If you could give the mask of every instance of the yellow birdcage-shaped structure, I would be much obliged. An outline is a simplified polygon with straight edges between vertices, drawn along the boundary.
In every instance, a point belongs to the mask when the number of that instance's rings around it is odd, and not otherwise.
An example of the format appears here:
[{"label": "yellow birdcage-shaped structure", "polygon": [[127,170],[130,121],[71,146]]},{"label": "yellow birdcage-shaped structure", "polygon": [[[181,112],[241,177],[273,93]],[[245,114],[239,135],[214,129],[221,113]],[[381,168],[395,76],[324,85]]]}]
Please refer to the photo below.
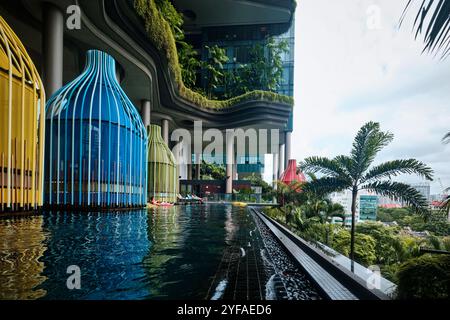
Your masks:
[{"label": "yellow birdcage-shaped structure", "polygon": [[29,210],[34,209],[42,205],[44,141],[45,95],[41,80],[34,64],[20,40],[4,19],[0,15],[0,206],[0,212],[9,211]]}]

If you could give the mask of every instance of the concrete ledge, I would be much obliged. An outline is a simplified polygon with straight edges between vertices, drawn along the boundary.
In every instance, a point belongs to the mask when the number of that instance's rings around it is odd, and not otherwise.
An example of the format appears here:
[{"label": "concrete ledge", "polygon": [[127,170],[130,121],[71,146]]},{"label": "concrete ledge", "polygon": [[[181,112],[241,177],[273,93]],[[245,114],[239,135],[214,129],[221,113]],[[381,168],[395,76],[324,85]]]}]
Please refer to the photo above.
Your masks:
[{"label": "concrete ledge", "polygon": [[315,248],[279,223],[254,208],[250,208],[259,216],[280,242],[296,260],[328,298],[334,300],[354,300],[358,299],[365,300],[390,300],[389,296],[377,289],[368,289],[366,281],[335,262],[317,248]]}]

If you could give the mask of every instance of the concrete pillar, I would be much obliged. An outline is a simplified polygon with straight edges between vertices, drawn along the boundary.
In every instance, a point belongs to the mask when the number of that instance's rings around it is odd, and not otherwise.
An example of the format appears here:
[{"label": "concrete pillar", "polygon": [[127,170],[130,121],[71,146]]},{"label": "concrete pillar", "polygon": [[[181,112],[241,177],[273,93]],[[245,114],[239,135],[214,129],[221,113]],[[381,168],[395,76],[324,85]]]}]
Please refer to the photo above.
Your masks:
[{"label": "concrete pillar", "polygon": [[[277,153],[273,154],[273,166],[272,185],[275,191],[276,190],[277,190],[278,171],[279,156],[279,155],[280,154]],[[272,203],[273,202],[275,204],[277,203],[277,199],[274,195]]]},{"label": "concrete pillar", "polygon": [[169,144],[169,121],[167,119],[163,119],[162,122],[162,136],[164,141],[168,146]]},{"label": "concrete pillar", "polygon": [[149,100],[142,100],[141,103],[141,115],[144,125],[147,129],[148,130],[149,125],[150,127],[151,113],[151,104]]},{"label": "concrete pillar", "polygon": [[49,3],[44,3],[43,10],[42,50],[43,52],[43,65],[44,85],[47,98],[50,98],[52,94],[62,87],[63,83],[63,49],[64,27],[64,16],[62,11],[54,5]]},{"label": "concrete pillar", "polygon": [[189,163],[187,165],[187,180],[192,180],[192,165],[193,164]]},{"label": "concrete pillar", "polygon": [[200,160],[201,155],[199,154],[195,154],[195,178],[196,180],[200,180],[201,178],[201,171],[200,173],[201,167],[201,158]]},{"label": "concrete pillar", "polygon": [[226,138],[226,193],[228,194],[232,194],[232,189],[233,189],[232,185],[233,177],[233,173],[234,151],[234,134],[231,133],[227,133]]},{"label": "concrete pillar", "polygon": [[284,157],[285,163],[285,167],[286,169],[288,165],[288,161],[291,159],[291,132],[286,132],[285,135],[285,159]]},{"label": "concrete pillar", "polygon": [[278,172],[279,155],[280,154],[276,153],[274,154],[273,155],[273,180],[273,187],[276,191],[277,188]]},{"label": "concrete pillar", "polygon": [[285,168],[285,144],[280,144],[279,151],[279,157],[278,179],[280,178],[282,173],[284,172]]},{"label": "concrete pillar", "polygon": [[233,180],[238,180],[237,164],[238,162],[237,156],[235,153],[233,160],[233,165],[232,172]]}]

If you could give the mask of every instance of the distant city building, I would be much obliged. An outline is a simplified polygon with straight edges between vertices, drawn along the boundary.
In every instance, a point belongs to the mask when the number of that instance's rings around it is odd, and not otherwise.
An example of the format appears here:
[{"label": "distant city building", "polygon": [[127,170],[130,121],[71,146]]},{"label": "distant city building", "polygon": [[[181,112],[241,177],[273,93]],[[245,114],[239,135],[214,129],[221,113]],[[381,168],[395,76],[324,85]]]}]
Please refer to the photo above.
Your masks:
[{"label": "distant city building", "polygon": [[427,182],[423,183],[419,183],[413,184],[411,186],[421,193],[427,200],[429,202],[431,201],[430,190],[430,184]]},{"label": "distant city building", "polygon": [[[344,190],[346,191],[338,192],[334,192],[329,196],[330,200],[334,203],[337,203],[343,206],[345,214],[345,224],[347,225],[351,225],[352,216],[351,215],[351,211],[352,195],[350,190]],[[359,220],[359,206],[358,201],[357,199],[356,210],[356,214],[355,214],[357,223]],[[333,222],[338,223],[342,223],[342,220],[339,218],[333,218]]]},{"label": "distant city building", "polygon": [[360,195],[359,200],[359,217],[360,221],[376,221],[378,205],[378,196],[376,195]]},{"label": "distant city building", "polygon": [[[378,196],[373,194],[366,191],[361,191],[357,197],[356,206],[356,211],[355,215],[356,219],[356,222],[371,220],[376,220],[378,203]],[[330,195],[329,198],[333,203],[338,203],[344,207],[345,215],[345,224],[350,226],[352,221],[351,212],[352,194],[350,190],[346,190],[341,192],[335,192]],[[334,218],[333,222],[337,223],[341,223],[343,221],[339,218]]]}]

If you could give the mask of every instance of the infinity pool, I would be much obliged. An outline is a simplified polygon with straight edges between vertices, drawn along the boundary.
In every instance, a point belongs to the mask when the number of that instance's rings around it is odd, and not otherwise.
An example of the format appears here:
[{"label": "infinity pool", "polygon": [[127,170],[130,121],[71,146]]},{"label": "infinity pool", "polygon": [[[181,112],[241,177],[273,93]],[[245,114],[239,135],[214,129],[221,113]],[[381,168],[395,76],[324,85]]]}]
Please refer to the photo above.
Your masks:
[{"label": "infinity pool", "polygon": [[[261,237],[253,218],[247,209],[218,204],[209,204],[133,211],[80,213],[50,212],[34,216],[0,219],[0,299],[218,299],[222,298],[265,299],[267,282],[272,272],[270,266],[264,263]],[[68,266],[79,266],[81,289],[68,289],[66,282],[69,276]]]}]

